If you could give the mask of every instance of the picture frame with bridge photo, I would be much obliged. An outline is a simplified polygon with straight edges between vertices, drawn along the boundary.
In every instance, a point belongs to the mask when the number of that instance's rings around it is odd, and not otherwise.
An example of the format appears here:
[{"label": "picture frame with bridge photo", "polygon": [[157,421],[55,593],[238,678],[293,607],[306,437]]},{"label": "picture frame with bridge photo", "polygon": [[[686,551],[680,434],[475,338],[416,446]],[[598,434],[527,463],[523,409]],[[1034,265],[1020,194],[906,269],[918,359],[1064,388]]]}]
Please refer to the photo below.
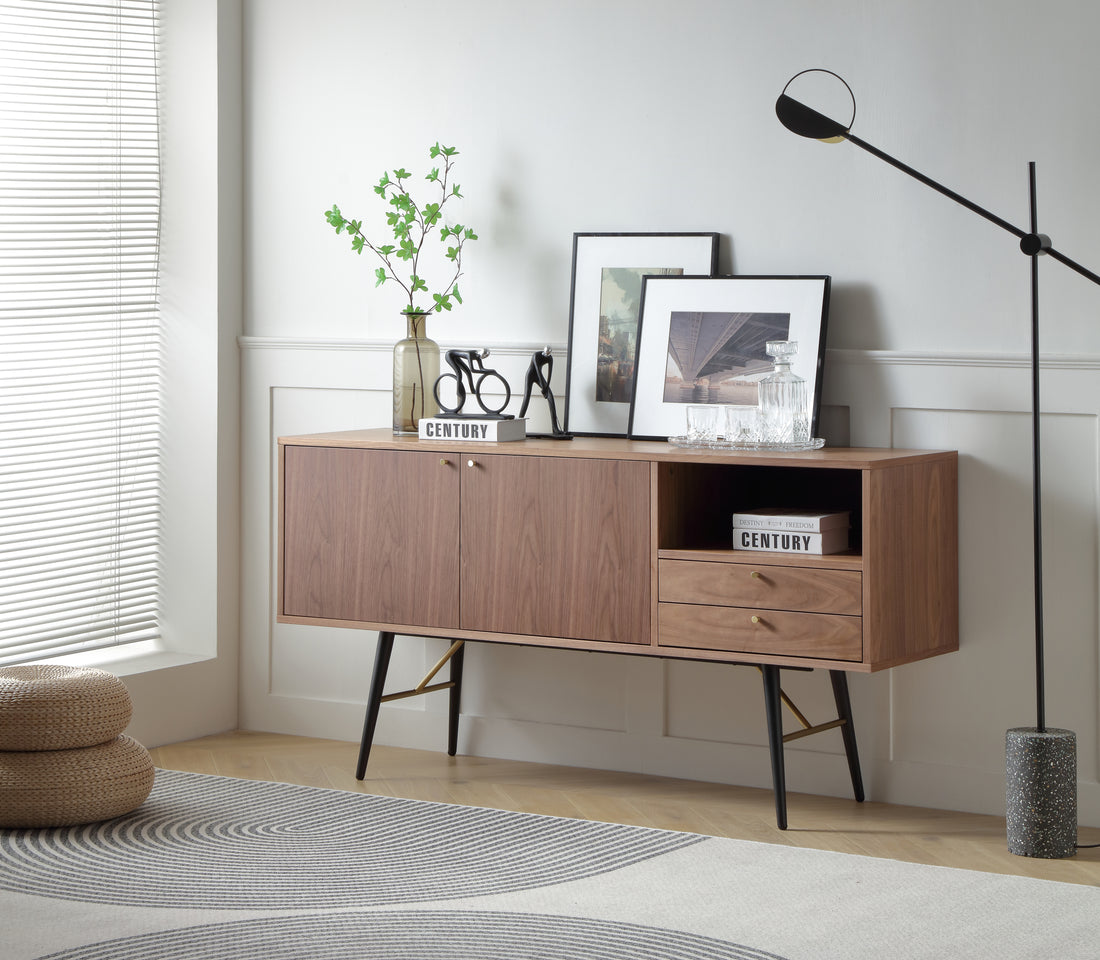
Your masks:
[{"label": "picture frame with bridge photo", "polygon": [[773,363],[765,351],[770,340],[795,340],[799,346],[790,370],[806,381],[811,421],[811,437],[816,429],[820,405],[830,286],[829,276],[647,276],[643,278],[634,382],[627,432],[632,439],[663,439],[684,433],[687,405],[702,404],[755,406],[758,402],[758,382],[773,372]]}]

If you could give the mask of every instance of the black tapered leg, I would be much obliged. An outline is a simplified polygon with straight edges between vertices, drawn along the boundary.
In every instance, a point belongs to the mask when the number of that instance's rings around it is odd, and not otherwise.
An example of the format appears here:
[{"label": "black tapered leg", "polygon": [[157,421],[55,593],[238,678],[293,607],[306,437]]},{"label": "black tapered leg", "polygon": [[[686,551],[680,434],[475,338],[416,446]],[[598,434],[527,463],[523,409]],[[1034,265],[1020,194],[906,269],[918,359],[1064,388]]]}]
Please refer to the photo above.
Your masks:
[{"label": "black tapered leg", "polygon": [[450,681],[454,684],[449,691],[448,755],[454,757],[457,752],[463,667],[465,643],[452,656],[450,662]]},{"label": "black tapered leg", "polygon": [[838,717],[846,722],[841,728],[855,799],[861,803],[865,797],[858,754],[846,673],[840,670],[829,670]]},{"label": "black tapered leg", "polygon": [[776,813],[777,826],[781,830],[787,829],[785,773],[783,746],[782,708],[780,674],[780,667],[772,665],[764,665],[762,669],[766,711]]},{"label": "black tapered leg", "polygon": [[365,719],[356,772],[356,779],[363,781],[373,741],[394,641],[394,634],[390,632],[380,632]]}]

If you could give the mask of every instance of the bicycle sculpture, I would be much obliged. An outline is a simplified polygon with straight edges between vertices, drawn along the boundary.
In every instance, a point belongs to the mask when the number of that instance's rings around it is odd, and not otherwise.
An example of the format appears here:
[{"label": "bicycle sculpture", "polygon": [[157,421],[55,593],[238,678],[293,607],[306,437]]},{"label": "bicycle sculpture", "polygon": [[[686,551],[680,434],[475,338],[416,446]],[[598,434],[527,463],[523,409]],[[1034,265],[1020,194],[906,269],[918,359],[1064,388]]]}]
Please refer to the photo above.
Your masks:
[{"label": "bicycle sculpture", "polygon": [[571,440],[573,436],[561,430],[556,411],[556,407],[550,383],[553,369],[552,349],[548,346],[534,353],[526,375],[524,398],[518,416],[523,419],[532,396],[533,389],[537,383],[543,398],[548,402],[552,433],[546,436],[554,439]]},{"label": "bicycle sculpture", "polygon": [[[448,350],[444,358],[453,372],[441,374],[437,379],[433,389],[440,416],[455,418],[472,418],[508,420],[515,419],[512,415],[502,413],[511,398],[510,386],[505,379],[497,370],[485,366],[483,360],[491,353],[487,348],[464,350]],[[487,381],[497,380],[503,389],[503,398],[498,405],[490,406],[483,392]],[[454,380],[455,404],[452,408],[446,405],[440,395],[440,385]],[[467,384],[481,409],[481,413],[462,413],[467,397]]]}]

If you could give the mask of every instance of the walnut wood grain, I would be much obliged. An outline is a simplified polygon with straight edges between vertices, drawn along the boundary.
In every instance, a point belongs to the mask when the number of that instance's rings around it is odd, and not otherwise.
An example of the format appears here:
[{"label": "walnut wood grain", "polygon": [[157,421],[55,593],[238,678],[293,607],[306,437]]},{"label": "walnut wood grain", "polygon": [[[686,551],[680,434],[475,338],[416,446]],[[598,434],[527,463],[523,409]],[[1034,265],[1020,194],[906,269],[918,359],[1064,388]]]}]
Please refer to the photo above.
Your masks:
[{"label": "walnut wood grain", "polygon": [[880,665],[889,665],[958,649],[957,460],[952,458],[899,466],[894,470],[869,472],[865,477],[864,524],[864,612],[868,641],[867,658]]},{"label": "walnut wood grain", "polygon": [[628,643],[649,643],[650,634],[651,547],[648,524],[650,472],[648,463],[472,454],[463,461],[461,537],[462,551],[462,627],[466,629]]},{"label": "walnut wood grain", "polygon": [[844,553],[824,555],[801,554],[787,554],[772,552],[734,550],[730,547],[706,549],[661,549],[656,553],[659,559],[699,561],[753,566],[765,562],[771,566],[788,566],[860,572],[863,568],[862,554],[849,551]]},{"label": "walnut wood grain", "polygon": [[[760,450],[714,450],[685,448],[658,441],[644,441],[615,438],[578,437],[569,443],[531,437],[520,443],[480,443],[475,445],[481,453],[500,452],[526,456],[624,460],[664,463],[697,463],[702,465],[791,466],[819,469],[873,469],[926,460],[930,454],[942,456],[949,452],[875,447],[854,448],[826,447],[815,451],[787,452]],[[454,441],[423,440],[413,436],[395,436],[386,427],[280,437],[279,442],[293,445],[396,450],[449,452],[455,449]]]},{"label": "walnut wood grain", "polygon": [[862,619],[857,617],[733,607],[670,603],[659,604],[659,647],[681,647],[738,653],[766,654],[778,657],[793,656],[835,661],[860,661],[862,657]]},{"label": "walnut wood grain", "polygon": [[772,566],[766,563],[734,564],[672,560],[660,560],[659,565],[659,599],[663,601],[732,606],[759,607],[780,610],[832,613],[859,616],[862,608],[862,576],[856,572],[785,566]]},{"label": "walnut wood grain", "polygon": [[457,626],[459,613],[458,473],[457,456],[443,457],[436,453],[287,446],[284,455],[282,613],[288,616],[325,618],[335,620],[397,622],[436,627]]},{"label": "walnut wood grain", "polygon": [[[697,659],[746,660],[871,672],[958,649],[957,454],[947,451],[830,448],[804,453],[693,451],[660,443],[606,438],[456,446],[399,437],[380,429],[284,439],[279,621],[404,631],[419,627],[430,635]],[[780,506],[845,508],[852,513],[852,552],[828,556],[750,554],[729,549],[730,514],[739,508]],[[783,626],[771,633],[721,629],[742,601],[750,611],[784,605],[814,610],[765,621]],[[744,595],[728,587],[747,571],[764,564],[784,586],[782,594]]]}]

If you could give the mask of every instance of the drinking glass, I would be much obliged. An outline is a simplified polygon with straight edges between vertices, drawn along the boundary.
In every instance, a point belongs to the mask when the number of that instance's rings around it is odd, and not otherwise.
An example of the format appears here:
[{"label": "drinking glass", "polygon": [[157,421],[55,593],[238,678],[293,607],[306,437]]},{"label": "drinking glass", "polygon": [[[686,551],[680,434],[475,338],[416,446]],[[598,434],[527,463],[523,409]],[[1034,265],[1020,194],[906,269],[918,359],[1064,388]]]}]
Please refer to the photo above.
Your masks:
[{"label": "drinking glass", "polygon": [[687,405],[687,438],[692,441],[703,442],[717,441],[719,424],[719,406],[711,404]]},{"label": "drinking glass", "polygon": [[728,405],[725,409],[725,431],[723,435],[727,441],[742,443],[754,442],[757,438],[759,408],[755,405]]}]

